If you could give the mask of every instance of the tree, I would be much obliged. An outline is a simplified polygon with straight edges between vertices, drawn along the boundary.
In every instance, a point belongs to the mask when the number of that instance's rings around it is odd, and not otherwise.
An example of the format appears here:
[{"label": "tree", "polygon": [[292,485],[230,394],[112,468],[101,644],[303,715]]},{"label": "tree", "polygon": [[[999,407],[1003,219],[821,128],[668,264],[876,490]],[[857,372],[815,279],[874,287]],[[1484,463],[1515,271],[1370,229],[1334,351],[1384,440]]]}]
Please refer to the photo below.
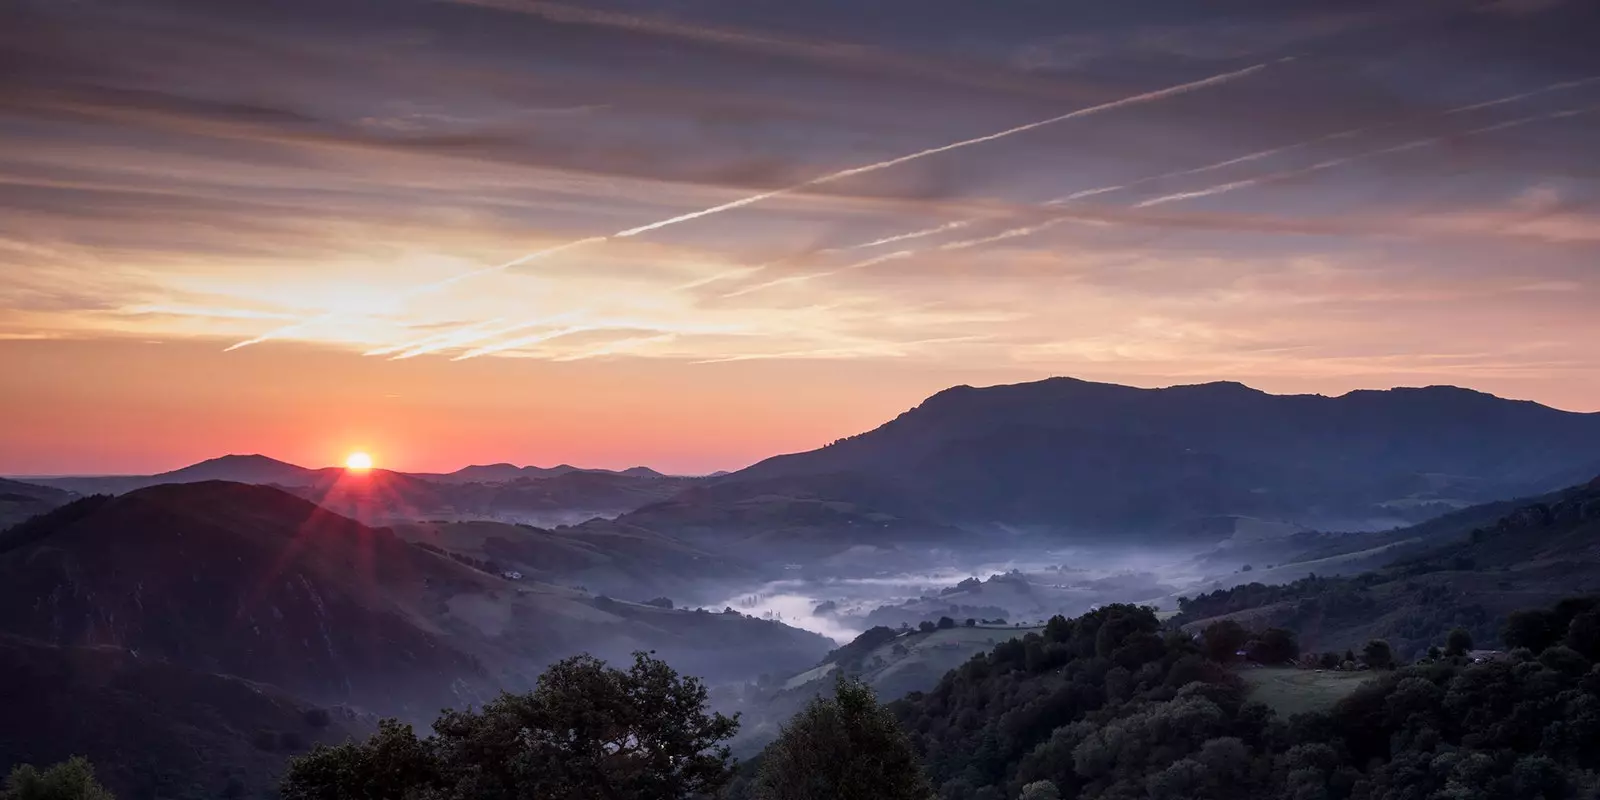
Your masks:
[{"label": "tree", "polygon": [[967,618],[965,621],[965,627],[975,627],[977,624],[977,620],[973,618]]},{"label": "tree", "polygon": [[1202,634],[1206,654],[1214,660],[1226,663],[1234,660],[1238,651],[1250,640],[1250,633],[1234,620],[1224,620],[1206,627]]},{"label": "tree", "polygon": [[673,609],[674,605],[673,601],[665,596],[661,596],[648,600],[643,604],[666,609]]},{"label": "tree", "polygon": [[779,738],[763,752],[755,794],[760,800],[927,800],[933,793],[908,738],[891,713],[878,703],[870,687],[856,679],[840,677],[833,698],[817,698],[783,728]]},{"label": "tree", "polygon": [[1300,655],[1300,647],[1293,633],[1280,628],[1269,628],[1253,641],[1247,649],[1251,660],[1263,664],[1280,664],[1294,660]]},{"label": "tree", "polygon": [[925,620],[919,623],[918,628],[919,631],[925,633],[931,633],[937,629],[937,625],[932,621]]},{"label": "tree", "polygon": [[1508,616],[1503,631],[1503,639],[1507,647],[1512,649],[1526,647],[1536,654],[1562,639],[1566,631],[1556,626],[1554,616],[1551,612],[1542,610],[1515,611]]},{"label": "tree", "polygon": [[1362,653],[1362,662],[1373,669],[1389,669],[1394,667],[1394,658],[1391,646],[1386,640],[1378,639],[1372,639],[1364,647]]},{"label": "tree", "polygon": [[1041,780],[1024,785],[1018,800],[1060,800],[1061,796],[1059,790],[1055,784],[1047,780]]},{"label": "tree", "polygon": [[82,757],[74,757],[66,761],[56,764],[41,772],[32,765],[21,765],[13,768],[0,793],[0,800],[114,800],[114,796],[96,781],[92,764]]},{"label": "tree", "polygon": [[943,616],[938,620],[937,625],[938,629],[952,629],[956,627],[955,621],[951,618],[947,616]]},{"label": "tree", "polygon": [[1454,629],[1448,634],[1445,651],[1446,656],[1457,657],[1466,656],[1474,647],[1474,643],[1470,633],[1466,629],[1458,627]]},{"label": "tree", "polygon": [[1591,611],[1573,617],[1566,632],[1566,645],[1575,651],[1592,661],[1600,661],[1600,612]]},{"label": "tree", "polygon": [[737,719],[706,713],[707,690],[698,679],[683,677],[646,653],[636,653],[633,667],[623,671],[585,654],[559,662],[540,677],[536,690],[522,695],[504,694],[478,711],[446,711],[434,724],[435,736],[419,740],[410,727],[388,720],[368,743],[319,748],[292,762],[282,787],[283,800],[402,800],[432,798],[500,800],[533,797],[555,800],[674,800],[717,792],[731,777],[729,749],[721,744],[737,730]]}]

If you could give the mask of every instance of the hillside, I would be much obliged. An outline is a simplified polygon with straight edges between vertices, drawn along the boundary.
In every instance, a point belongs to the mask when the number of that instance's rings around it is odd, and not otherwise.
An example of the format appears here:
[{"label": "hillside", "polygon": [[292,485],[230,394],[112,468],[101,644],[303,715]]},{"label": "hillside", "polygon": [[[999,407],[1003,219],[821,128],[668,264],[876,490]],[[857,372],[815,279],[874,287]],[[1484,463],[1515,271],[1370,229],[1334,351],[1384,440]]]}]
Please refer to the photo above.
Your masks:
[{"label": "hillside", "polygon": [[464,520],[494,520],[549,526],[580,523],[596,517],[614,516],[669,498],[689,484],[682,479],[642,477],[614,473],[571,470],[544,477],[525,477],[498,483],[454,483],[383,470],[354,473],[341,469],[315,470],[304,484],[286,489],[339,513],[370,523],[425,519]]},{"label": "hillside", "polygon": [[0,774],[20,763],[48,764],[81,754],[97,765],[99,779],[121,799],[154,798],[273,797],[287,759],[319,743],[335,744],[370,727],[341,709],[315,708],[266,686],[143,657],[112,647],[61,647],[0,635],[0,708]]},{"label": "hillside", "polygon": [[0,530],[65,504],[76,496],[71,492],[52,487],[4,479],[0,479]]},{"label": "hillside", "polygon": [[116,497],[90,497],[0,535],[0,632],[70,646],[112,645],[207,672],[219,672],[273,684],[317,703],[347,703],[384,713],[424,719],[440,708],[479,702],[502,689],[526,686],[555,659],[586,651],[608,658],[626,658],[634,649],[656,650],[679,668],[715,680],[740,680],[765,670],[803,670],[832,646],[822,637],[763,620],[634,605],[529,580],[511,581],[405,541],[389,530],[370,528],[274,488],[223,483],[156,486]]},{"label": "hillside", "polygon": [[1192,632],[1222,618],[1234,619],[1251,628],[1279,626],[1297,630],[1308,649],[1329,650],[1358,647],[1370,638],[1387,638],[1402,657],[1412,658],[1438,631],[1463,626],[1480,642],[1498,641],[1500,626],[1511,611],[1550,604],[1563,597],[1600,592],[1600,483],[1599,479],[1512,509],[1495,521],[1481,523],[1482,511],[1456,515],[1429,526],[1429,545],[1388,552],[1390,565],[1348,578],[1313,577],[1277,586],[1257,582],[1203,594],[1183,602],[1177,622]]},{"label": "hillside", "polygon": [[965,531],[931,519],[919,501],[906,495],[890,481],[874,475],[831,474],[799,478],[779,478],[694,484],[665,500],[645,506],[610,521],[596,520],[580,526],[583,531],[601,531],[620,526],[649,529],[734,557],[774,562],[823,558],[860,546],[922,550],[962,543],[970,537]]},{"label": "hillside", "polygon": [[1090,534],[1124,532],[1213,537],[1212,519],[1253,515],[1320,530],[1378,529],[1421,519],[1473,503],[1551,491],[1593,463],[1600,441],[1600,414],[1578,414],[1452,387],[1353,392],[1339,397],[1270,395],[1233,382],[1145,389],[1059,378],[1034,383],[984,388],[959,387],[941,392],[881,427],[811,452],[777,456],[719,480],[722,492],[756,494],[763,482],[786,478],[792,485],[838,485],[841,475],[868,476],[925,519],[972,525],[1000,523]]},{"label": "hillside", "polygon": [[473,571],[272,488],[214,482],[151,487],[116,497],[90,497],[5,532],[0,545],[0,631],[53,644],[73,646],[111,646],[196,669],[274,684],[311,701],[420,712],[483,698],[493,687],[479,661],[447,643],[448,631],[427,609],[482,581]]},{"label": "hillside", "polygon": [[602,475],[617,475],[640,478],[666,478],[664,474],[647,467],[639,466],[620,470],[611,470],[577,467],[567,464],[560,464],[553,467],[519,466],[508,463],[498,463],[485,465],[472,465],[450,473],[435,474],[415,473],[416,477],[442,483],[501,483],[530,478],[549,478],[575,473],[582,473]]},{"label": "hillside", "polygon": [[682,597],[686,591],[702,589],[701,582],[749,578],[749,569],[684,543],[644,529],[615,525],[549,530],[522,525],[488,521],[401,523],[393,528],[404,539],[484,561],[496,572],[516,570],[530,580],[582,587],[593,592],[640,599],[662,595]]}]

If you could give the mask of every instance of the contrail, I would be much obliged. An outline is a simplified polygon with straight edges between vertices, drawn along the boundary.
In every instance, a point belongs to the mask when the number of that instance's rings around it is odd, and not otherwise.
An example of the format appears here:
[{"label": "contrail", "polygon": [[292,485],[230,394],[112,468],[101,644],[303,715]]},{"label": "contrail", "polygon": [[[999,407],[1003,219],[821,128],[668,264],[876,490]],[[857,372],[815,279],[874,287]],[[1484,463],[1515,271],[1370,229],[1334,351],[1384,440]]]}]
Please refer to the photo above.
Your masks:
[{"label": "contrail", "polygon": [[1592,106],[1528,116],[1456,133],[1413,140],[1400,144],[1324,161],[1302,168],[1275,172],[1253,178],[1225,183],[1197,190],[1171,194],[1145,200],[1132,207],[1140,209],[1186,200],[1223,194],[1239,189],[1302,176],[1359,161],[1434,145],[1450,139],[1484,134],[1543,121],[1572,117],[1594,110]]},{"label": "contrail", "polygon": [[[395,298],[401,300],[438,291],[463,281],[484,275],[499,272],[543,257],[590,244],[606,241],[610,237],[600,236],[577,240],[530,253],[509,261],[454,276],[431,283],[411,288]],[[275,329],[252,339],[240,342],[224,349],[229,352],[282,337],[309,327],[344,316],[346,312],[332,311],[314,318]]]},{"label": "contrail", "polygon": [[423,345],[408,348],[399,354],[392,356],[391,360],[404,360],[418,357],[488,339],[497,338],[538,326],[546,326],[569,321],[587,312],[581,311],[574,311],[536,320],[529,321],[489,331],[477,330],[464,329],[457,331],[455,335],[443,337]]},{"label": "contrail", "polygon": [[[433,292],[476,277],[499,272],[559,252],[616,238],[626,238],[700,218],[739,208],[854,176],[874,172],[930,156],[1000,139],[1031,130],[1123,107],[1154,101],[1237,80],[1265,69],[1269,64],[1263,63],[1241,69],[1080,109],[1043,120],[862,166],[837,171],[791,186],[757,194],[719,205],[617,232],[609,236],[589,237],[531,253],[506,262],[410,289],[401,295],[399,300]],[[282,327],[226,348],[226,352],[261,343],[343,316],[344,312],[334,311],[305,321]],[[1291,62],[1292,58],[1279,59],[1276,63]]]},{"label": "contrail", "polygon": [[906,155],[857,167],[837,171],[791,186],[754,195],[719,205],[618,232],[615,237],[625,238],[749,205],[858,175],[874,172],[926,157],[996,140],[1039,128],[1117,108],[1149,102],[1236,80],[1266,69],[1268,65],[1264,63],[1242,69],[1171,87],[1135,95],[989,134],[919,151]]},{"label": "contrail", "polygon": [[959,220],[933,227],[907,233],[887,237],[852,246],[845,249],[864,249],[882,245],[935,235],[964,227],[973,223],[974,219]]},{"label": "contrail", "polygon": [[741,289],[722,295],[723,299],[741,296],[779,286],[798,283],[864,268],[889,261],[910,257],[915,251],[903,250],[878,256],[830,270],[785,277]]},{"label": "contrail", "polygon": [[547,332],[523,337],[477,348],[450,360],[463,361],[561,337],[577,333],[603,329],[606,326],[592,325],[576,325]]},{"label": "contrail", "polygon": [[[1133,188],[1155,182],[1207,173],[1309,147],[1314,145],[1387,129],[1425,118],[1429,115],[1421,115],[1385,123],[1349,129],[1259,151],[1194,168],[1182,169],[1141,178],[1121,184],[1084,190],[1049,201],[1045,205],[1057,205],[1091,196]],[[1520,101],[1544,94],[1576,88],[1600,81],[1600,75],[1580,79],[1557,82],[1543,87],[1473,104],[1456,107],[1437,113],[1441,117],[1447,117]]]},{"label": "contrail", "polygon": [[502,322],[501,317],[495,319],[473,323],[461,328],[431,335],[405,343],[377,348],[364,352],[363,356],[369,357],[390,355],[420,347],[426,346],[440,340],[448,339],[468,330],[476,330],[486,328]]}]

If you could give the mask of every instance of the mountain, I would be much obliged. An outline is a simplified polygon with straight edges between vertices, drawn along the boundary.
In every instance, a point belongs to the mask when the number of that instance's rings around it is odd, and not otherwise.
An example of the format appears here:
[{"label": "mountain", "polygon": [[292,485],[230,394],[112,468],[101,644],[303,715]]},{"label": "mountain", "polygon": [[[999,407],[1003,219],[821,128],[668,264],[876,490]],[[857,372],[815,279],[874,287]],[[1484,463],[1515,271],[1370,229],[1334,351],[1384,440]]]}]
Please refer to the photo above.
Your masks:
[{"label": "mountain", "polygon": [[257,454],[253,455],[228,455],[208,460],[172,471],[145,476],[128,476],[72,477],[41,479],[38,483],[83,494],[119,494],[150,486],[215,481],[225,481],[254,484],[303,485],[311,480],[316,471]]},{"label": "mountain", "polygon": [[549,526],[580,523],[595,517],[612,517],[670,497],[691,484],[687,479],[631,476],[619,473],[573,470],[538,478],[524,477],[506,481],[455,483],[437,481],[409,474],[378,470],[356,473],[340,469],[316,470],[303,485],[284,488],[334,511],[370,523],[421,520],[493,520]]},{"label": "mountain", "polygon": [[0,530],[65,504],[75,497],[74,493],[62,489],[10,480],[0,479]]},{"label": "mountain", "polygon": [[667,596],[681,599],[701,593],[710,585],[736,580],[755,581],[746,566],[644,528],[617,526],[547,529],[526,525],[487,521],[440,522],[396,523],[394,531],[407,540],[485,562],[492,572],[519,571],[528,579],[580,587],[592,592],[639,599]]},{"label": "mountain", "polygon": [[345,704],[413,719],[429,719],[438,709],[478,703],[501,690],[528,686],[546,664],[580,652],[624,660],[635,650],[654,650],[682,670],[714,680],[743,680],[766,670],[803,669],[832,646],[822,637],[769,621],[622,602],[528,579],[511,581],[476,564],[406,541],[389,529],[371,528],[276,488],[219,482],[154,486],[123,495],[87,497],[0,534],[0,633],[70,647],[112,646],[193,669],[270,684],[315,704]]},{"label": "mountain", "polygon": [[587,533],[622,528],[640,528],[665,534],[732,557],[765,561],[822,558],[858,547],[932,549],[970,541],[970,534],[930,517],[924,501],[909,494],[895,482],[875,474],[834,474],[696,483],[662,501],[642,507],[611,520],[592,520],[579,527]]},{"label": "mountain", "polygon": [[422,713],[491,696],[493,685],[483,664],[450,642],[450,632],[435,608],[485,579],[479,573],[272,488],[220,482],[160,485],[115,497],[93,496],[8,530],[0,540],[0,632],[62,646],[110,646],[206,672],[226,674],[278,686],[307,700]]},{"label": "mountain", "polygon": [[531,478],[550,478],[576,473],[586,473],[616,475],[638,478],[666,478],[664,474],[647,467],[639,466],[618,471],[576,467],[565,463],[553,467],[519,466],[507,462],[487,465],[472,465],[451,473],[437,474],[426,474],[418,473],[417,477],[440,483],[499,483]]},{"label": "mountain", "polygon": [[97,766],[97,776],[118,798],[272,797],[287,760],[317,744],[336,744],[367,729],[369,724],[341,709],[317,708],[268,686],[145,657],[114,647],[59,647],[0,634],[0,708],[0,773],[8,773],[17,763],[52,764],[82,754]]},{"label": "mountain", "polygon": [[1320,529],[1376,529],[1419,520],[1471,503],[1554,490],[1600,453],[1600,414],[1578,414],[1452,387],[1358,391],[1339,396],[1271,395],[1234,382],[1148,389],[1057,378],[1028,384],[944,390],[879,428],[810,452],[774,457],[716,481],[723,491],[753,496],[773,479],[838,485],[841,475],[866,476],[890,486],[925,519],[969,526],[1000,524],[1084,535],[1134,533],[1210,536],[1218,517],[1257,516]]}]

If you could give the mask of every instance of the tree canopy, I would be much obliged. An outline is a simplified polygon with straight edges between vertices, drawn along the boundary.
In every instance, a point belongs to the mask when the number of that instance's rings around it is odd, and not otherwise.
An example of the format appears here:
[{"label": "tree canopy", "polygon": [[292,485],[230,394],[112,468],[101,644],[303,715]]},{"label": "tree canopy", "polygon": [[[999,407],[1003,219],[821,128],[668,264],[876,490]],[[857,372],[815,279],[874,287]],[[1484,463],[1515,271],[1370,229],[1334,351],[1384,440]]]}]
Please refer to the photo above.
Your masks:
[{"label": "tree canopy", "polygon": [[504,695],[477,711],[447,711],[434,723],[434,736],[419,739],[410,726],[387,720],[368,742],[318,748],[293,762],[281,788],[284,800],[515,800],[530,798],[557,800],[679,800],[717,792],[731,777],[729,748],[721,744],[737,730],[737,719],[706,712],[707,690],[698,679],[678,676],[668,665],[642,652],[628,670],[615,669],[588,655],[562,660],[543,674],[532,693]]},{"label": "tree canopy", "polygon": [[41,771],[31,765],[23,764],[13,769],[0,792],[0,800],[114,800],[113,795],[96,781],[93,766],[85,758],[75,757]]},{"label": "tree canopy", "polygon": [[871,688],[856,679],[840,677],[833,697],[817,697],[783,729],[778,739],[763,752],[754,794],[760,800],[926,800],[932,793],[908,738],[892,714],[877,702]]}]

